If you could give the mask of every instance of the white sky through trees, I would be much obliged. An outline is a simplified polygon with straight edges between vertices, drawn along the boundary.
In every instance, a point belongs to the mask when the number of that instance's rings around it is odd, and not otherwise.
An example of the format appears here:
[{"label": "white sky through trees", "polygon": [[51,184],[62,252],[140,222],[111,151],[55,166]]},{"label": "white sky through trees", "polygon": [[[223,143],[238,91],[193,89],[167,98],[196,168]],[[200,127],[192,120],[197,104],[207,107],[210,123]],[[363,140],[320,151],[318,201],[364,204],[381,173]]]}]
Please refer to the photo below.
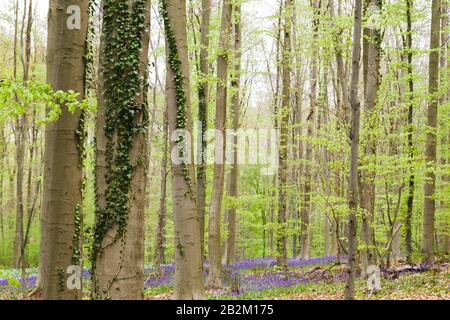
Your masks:
[{"label": "white sky through trees", "polygon": [[[271,98],[275,79],[276,67],[274,63],[275,59],[276,45],[274,39],[280,4],[280,0],[245,0],[242,8],[243,30],[243,66],[243,83],[246,77],[251,79],[251,86],[249,102],[249,108],[257,108],[263,105],[268,105]],[[414,23],[413,28],[416,33],[413,45],[423,51],[415,57],[415,63],[419,74],[427,75],[428,54],[426,52],[429,46],[428,33],[431,10],[431,0],[416,0],[414,6],[421,16],[414,17],[421,23]],[[34,35],[40,38],[42,43],[46,44],[47,18],[49,0],[33,0],[35,8]],[[12,36],[14,31],[13,26],[15,0],[0,0],[0,28],[3,32]],[[310,34],[310,30],[301,25],[308,25],[310,12],[309,0],[296,0],[298,22],[296,25],[300,33],[307,38]],[[152,0],[152,42],[155,41],[155,35],[162,32],[160,28],[160,21],[156,20],[158,0]],[[348,16],[352,15],[352,1],[343,0],[343,13]],[[163,82],[165,63],[162,56],[159,65],[159,77]],[[219,10],[221,1],[217,0],[212,0],[212,12]],[[394,38],[385,36],[385,40],[391,38],[385,45],[395,47]],[[23,1],[19,1],[20,10],[19,21],[22,17]],[[200,4],[195,2],[195,10],[200,10]],[[268,74],[267,60],[270,65],[270,74]],[[150,70],[150,82],[152,78],[152,70]],[[388,29],[386,35],[393,32]],[[163,42],[158,45],[163,47]],[[304,85],[308,86],[308,80]],[[388,0],[388,5],[392,2]]]}]

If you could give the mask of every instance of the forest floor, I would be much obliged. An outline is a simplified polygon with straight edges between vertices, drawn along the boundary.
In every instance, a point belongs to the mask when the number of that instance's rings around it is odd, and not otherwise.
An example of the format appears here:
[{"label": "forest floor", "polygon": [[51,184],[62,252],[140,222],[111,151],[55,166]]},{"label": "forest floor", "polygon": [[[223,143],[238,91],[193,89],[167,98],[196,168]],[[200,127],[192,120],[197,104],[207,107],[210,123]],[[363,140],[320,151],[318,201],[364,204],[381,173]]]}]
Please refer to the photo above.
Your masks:
[{"label": "forest floor", "polygon": [[[218,299],[227,300],[232,299],[255,300],[338,300],[344,299],[345,275],[346,265],[331,262],[323,263],[314,261],[310,264],[306,263],[301,266],[291,266],[288,272],[283,272],[274,268],[251,268],[241,270],[241,277],[238,285],[228,283],[224,280],[224,290],[207,290],[208,299]],[[367,282],[362,279],[358,279],[356,285],[356,298],[363,300],[450,300],[450,264],[445,261],[431,265],[400,265],[381,269],[381,290],[375,293],[369,292]],[[146,290],[146,299],[170,299],[173,289],[169,286],[155,286]]]},{"label": "forest floor", "polygon": [[[325,257],[306,260],[288,259],[289,267],[287,271],[279,270],[271,258],[242,260],[223,272],[222,289],[207,290],[207,298],[217,300],[241,299],[248,300],[339,300],[343,299],[346,273],[344,264],[337,264],[334,257]],[[440,262],[432,265],[423,264],[419,265],[409,265],[401,264],[381,269],[381,290],[375,293],[369,292],[366,281],[360,278],[356,281],[356,299],[385,300],[450,300],[450,264],[446,262]],[[36,282],[36,269],[29,269],[27,280],[22,282],[19,271],[13,270],[0,269],[0,299],[32,299],[28,296]],[[146,268],[145,291],[145,300],[166,300],[171,298],[173,287],[174,265],[165,265],[162,269],[162,276],[156,277],[152,268]],[[89,271],[84,271],[83,275],[85,284],[84,291],[85,299],[89,298]]]}]

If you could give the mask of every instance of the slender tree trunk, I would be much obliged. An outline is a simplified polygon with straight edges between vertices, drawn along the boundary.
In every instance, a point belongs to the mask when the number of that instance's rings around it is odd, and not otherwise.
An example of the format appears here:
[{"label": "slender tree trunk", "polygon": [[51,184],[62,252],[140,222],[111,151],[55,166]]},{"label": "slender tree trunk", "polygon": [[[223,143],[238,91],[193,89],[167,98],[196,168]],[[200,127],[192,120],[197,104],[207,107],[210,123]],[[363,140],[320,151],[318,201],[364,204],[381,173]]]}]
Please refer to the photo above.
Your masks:
[{"label": "slender tree trunk", "polygon": [[3,183],[5,166],[6,148],[5,130],[3,126],[0,126],[0,235],[2,244],[1,247],[2,259],[0,259],[0,264],[7,264],[3,257],[5,257],[6,250],[5,246],[6,246],[4,230],[4,225],[3,194],[4,196],[3,189]]},{"label": "slender tree trunk", "polygon": [[[146,180],[147,185],[151,185],[152,179],[154,175],[151,173],[152,163],[152,154],[153,150],[152,146],[155,130],[156,115],[158,106],[156,101],[157,89],[156,85],[151,88],[152,102],[152,109],[150,112],[149,126],[148,135],[148,167],[149,173],[147,177],[146,176],[147,182]],[[145,206],[146,210],[151,208],[152,203],[151,202],[151,196],[150,192],[147,192],[145,202]]]},{"label": "slender tree trunk", "polygon": [[17,52],[18,32],[18,20],[19,4],[19,0],[15,0],[14,15],[14,31],[13,50],[13,77],[16,82],[17,79]]},{"label": "slender tree trunk", "polygon": [[[296,190],[293,201],[295,202],[295,217],[294,226],[297,231],[300,226],[301,206],[302,196],[302,185],[300,177],[303,170],[303,165],[302,161],[304,156],[304,144],[301,138],[303,131],[303,121],[302,117],[303,107],[303,77],[301,49],[299,38],[300,33],[296,25],[297,23],[296,7],[295,6],[293,15],[294,27],[293,26],[294,40],[294,49],[296,53],[295,57],[296,61],[295,80],[294,105],[294,129],[292,130],[294,149],[294,163],[296,163],[294,170],[294,186]],[[296,231],[293,236],[293,257],[297,257],[299,253],[300,234]]]},{"label": "slender tree trunk", "polygon": [[[362,69],[363,77],[363,84],[364,92],[363,90],[364,97],[366,97],[367,91],[367,85],[369,58],[369,45],[370,31],[368,27],[367,29],[367,25],[363,25],[362,52],[362,57],[363,71]],[[367,14],[367,10],[372,0],[363,0],[362,9],[362,17],[365,17]]]},{"label": "slender tree trunk", "polygon": [[[191,146],[177,135],[178,139],[173,139],[177,130],[186,130],[189,135],[192,131],[192,120],[190,98],[190,88],[189,65],[186,28],[186,1],[170,0],[160,0],[160,13],[163,18],[165,27],[167,66],[166,93],[168,110],[169,134],[171,141],[172,159],[171,163],[172,181],[172,199],[174,223],[175,261],[174,299],[203,299],[204,291],[200,228],[194,181],[195,175]],[[178,151],[182,161],[174,161],[174,152]],[[180,155],[180,144],[184,144],[183,150],[187,151]]]},{"label": "slender tree trunk", "polygon": [[[334,39],[335,54],[337,70],[336,73],[336,96],[338,112],[339,119],[343,122],[343,127],[346,128],[350,118],[350,96],[347,79],[346,68],[344,61],[342,45],[343,46],[341,34],[340,31],[335,34]],[[340,226],[341,220],[338,216],[333,216],[332,227],[333,233],[331,254],[336,255],[338,261],[340,261],[340,256],[343,248],[342,247],[340,239],[341,230]],[[342,173],[339,171],[336,178],[337,192],[339,196],[342,188]],[[329,4],[330,6],[330,16],[334,21],[335,15],[335,11],[334,0],[330,0]],[[341,16],[341,1],[338,1],[338,15]],[[342,125],[338,123],[338,128],[342,127]],[[339,157],[343,157],[344,155],[339,154]]]},{"label": "slender tree trunk", "polygon": [[202,260],[204,259],[205,251],[205,225],[206,179],[206,169],[207,145],[206,132],[208,128],[208,116],[209,86],[208,80],[209,72],[208,53],[209,41],[209,30],[211,11],[211,0],[202,0],[202,16],[200,34],[201,32],[200,47],[200,65],[199,75],[201,80],[198,87],[199,109],[199,121],[201,124],[200,132],[201,136],[201,142],[198,146],[197,184],[197,194],[200,226],[201,246]]},{"label": "slender tree trunk", "polygon": [[[240,108],[240,83],[241,79],[240,74],[241,70],[241,5],[237,3],[234,7],[234,12],[235,16],[233,21],[234,33],[234,46],[235,54],[234,76],[231,83],[234,93],[232,97],[232,120],[234,133],[237,133],[239,128]],[[228,232],[226,260],[226,265],[231,265],[235,263],[236,253],[235,245],[236,241],[236,207],[234,206],[228,210]],[[236,198],[238,197],[238,181],[239,173],[238,154],[237,150],[238,146],[238,136],[234,134],[233,139],[232,156],[233,162],[230,173],[229,196]]]},{"label": "slender tree trunk", "polygon": [[27,179],[27,187],[25,212],[27,213],[27,221],[25,225],[24,233],[24,237],[23,244],[21,252],[22,260],[22,277],[25,277],[26,257],[26,249],[28,242],[29,231],[33,220],[36,209],[35,206],[40,189],[40,181],[37,182],[35,188],[35,193],[33,194],[32,182],[33,178],[33,172],[36,151],[36,145],[38,137],[38,134],[36,126],[36,110],[33,110],[31,120],[29,124],[29,131],[30,129],[29,138],[30,138],[28,147],[29,153],[29,157]]},{"label": "slender tree trunk", "polygon": [[23,238],[24,234],[23,229],[24,210],[23,187],[24,166],[25,156],[25,115],[17,117],[15,125],[15,135],[16,153],[15,157],[17,169],[16,170],[16,224],[15,229],[14,252],[14,264],[16,268],[20,268],[24,259],[21,254],[23,246]]},{"label": "slender tree trunk", "polygon": [[36,145],[38,137],[38,132],[36,126],[36,110],[33,110],[31,120],[29,124],[29,141],[28,150],[29,156],[28,163],[27,182],[26,205],[26,211],[29,212],[31,208],[33,200],[32,201],[33,196],[32,189],[32,183],[34,163],[36,154]]},{"label": "slender tree trunk", "polygon": [[330,256],[330,225],[329,221],[327,217],[325,217],[324,226],[324,255],[325,257]]},{"label": "slender tree trunk", "polygon": [[[321,1],[312,0],[311,4],[314,13],[313,22],[313,37],[312,44],[313,48],[311,60],[310,79],[310,110],[306,120],[307,122],[307,134],[308,140],[312,139],[314,135],[315,124],[317,109],[317,94],[318,72],[318,38],[319,18]],[[305,178],[304,181],[304,193],[301,217],[302,218],[301,225],[300,254],[300,259],[304,260],[309,258],[309,229],[311,210],[312,175],[312,171],[313,151],[312,144],[309,140],[306,144],[304,171]]]},{"label": "slender tree trunk", "polygon": [[[284,6],[283,1],[280,1],[278,16],[277,28],[276,43],[276,82],[274,95],[273,99],[274,109],[274,127],[279,130],[279,121],[278,116],[280,101],[280,82],[282,75],[282,70],[280,61],[282,56],[282,41],[281,37],[282,31],[282,15]],[[274,247],[276,244],[276,236],[277,230],[272,227],[269,230],[269,250],[271,255],[275,252]],[[270,209],[269,222],[274,224],[275,220],[275,205],[274,200],[270,201]],[[274,187],[271,193],[271,199],[272,199],[276,199],[277,187],[277,176],[274,174],[272,184]]]},{"label": "slender tree trunk", "polygon": [[286,219],[287,197],[287,162],[288,152],[287,148],[288,144],[288,134],[290,106],[291,66],[291,43],[292,21],[293,0],[286,0],[284,8],[284,41],[282,57],[282,105],[278,112],[280,136],[278,180],[278,188],[279,192],[278,205],[277,247],[277,265],[283,268],[287,268],[287,259],[286,244],[287,230]]},{"label": "slender tree trunk", "polygon": [[[441,32],[441,44],[440,63],[441,77],[440,82],[442,87],[447,85],[447,91],[442,94],[441,99],[442,104],[449,100],[450,90],[448,86],[450,78],[448,75],[448,71],[450,60],[450,36],[448,32]],[[446,166],[450,165],[450,129],[448,133],[442,137],[441,143],[443,151],[441,155],[441,159],[440,161],[442,166]],[[448,218],[444,225],[445,226],[443,238],[443,246],[442,251],[445,255],[450,253],[450,218]],[[449,26],[449,2],[442,2],[441,21],[441,26],[442,30],[447,30]],[[441,209],[445,212],[450,212],[450,201],[444,198],[441,202]],[[443,188],[450,185],[450,172],[442,174]]]},{"label": "slender tree trunk", "polygon": [[147,68],[149,45],[150,13],[150,0],[130,0],[126,2],[118,1],[103,2],[103,12],[101,64],[102,94],[99,103],[103,106],[97,122],[104,122],[104,126],[96,128],[101,139],[100,152],[96,155],[99,162],[96,169],[106,174],[100,178],[97,171],[97,191],[96,220],[92,253],[93,283],[92,293],[95,299],[143,299],[144,242],[144,221],[146,178],[148,129],[147,76]]},{"label": "slender tree trunk", "polygon": [[221,250],[220,233],[221,217],[224,183],[224,177],[226,141],[225,131],[226,129],[226,112],[227,96],[228,74],[228,51],[230,47],[232,4],[230,0],[225,0],[223,3],[220,42],[221,53],[217,56],[217,76],[218,82],[217,87],[215,125],[216,132],[222,137],[216,136],[215,143],[214,160],[215,158],[212,193],[209,215],[209,239],[208,243],[210,267],[208,281],[208,286],[213,287],[221,287]]},{"label": "slender tree trunk", "polygon": [[[158,54],[154,48],[152,41],[153,41],[150,34],[150,50],[153,58],[153,62],[149,62],[153,65],[155,78],[154,79],[154,83],[151,89],[152,105],[153,107],[150,113],[151,113],[149,126],[148,143],[149,152],[148,153],[149,167],[148,171],[147,184],[150,186],[156,173],[152,171],[153,168],[156,172],[156,166],[152,166],[153,162],[152,152],[152,148],[153,140],[156,129],[158,126],[157,119],[158,107],[157,95],[158,97],[158,86],[162,93],[165,93],[163,85],[161,82],[159,74],[158,58]],[[152,196],[151,192],[147,191],[146,200],[146,211],[151,208],[151,200]],[[160,47],[161,39],[161,35],[159,32],[157,35],[156,47]]]},{"label": "slender tree trunk", "polygon": [[[364,42],[365,40],[364,53],[365,67],[364,71],[365,91],[365,112],[366,130],[370,132],[374,132],[377,112],[376,107],[380,78],[381,38],[380,31],[373,26],[369,26],[364,29]],[[373,247],[375,243],[373,225],[374,221],[375,201],[375,172],[363,170],[360,174],[360,191],[362,215],[362,220],[361,237],[368,249],[362,250],[363,260],[368,260],[362,264],[364,272],[368,264],[374,264],[376,259],[375,253]],[[374,159],[376,155],[376,143],[374,137],[369,133],[365,152],[366,162],[369,166],[374,163]],[[368,15],[380,14],[381,10],[381,1],[377,0],[366,0],[366,11]]]},{"label": "slender tree trunk", "polygon": [[9,195],[7,203],[7,211],[11,211],[15,210],[15,176],[16,166],[12,163],[10,162],[14,162],[14,159],[10,159],[10,157],[6,157],[5,159],[6,163],[6,167],[8,171],[8,190],[7,194]]},{"label": "slender tree trunk", "polygon": [[406,47],[408,64],[407,67],[408,99],[408,136],[409,170],[410,172],[408,180],[407,214],[405,223],[406,233],[405,242],[406,248],[407,263],[412,263],[412,220],[414,200],[415,184],[415,177],[413,165],[414,155],[414,151],[413,134],[414,130],[413,126],[414,104],[414,83],[413,66],[412,35],[412,23],[411,12],[413,5],[413,0],[407,0],[406,3],[407,32],[406,37]]},{"label": "slender tree trunk", "polygon": [[437,128],[438,108],[439,101],[437,96],[439,84],[439,57],[440,35],[440,18],[441,0],[432,0],[432,16],[430,38],[429,71],[429,99],[427,117],[427,125],[430,129],[427,133],[425,154],[426,162],[426,167],[424,191],[424,205],[423,228],[423,239],[422,250],[424,255],[424,259],[429,262],[433,261],[434,249],[434,228],[436,203],[435,199],[436,183],[436,166],[437,136],[436,132]]},{"label": "slender tree trunk", "polygon": [[[347,84],[347,77],[345,73],[345,68],[344,63],[342,46],[343,46],[341,37],[339,32],[337,32],[334,38],[335,53],[337,70],[337,75],[338,81],[340,85],[340,89],[342,94],[342,108],[339,113],[344,122],[347,123],[350,115],[350,109],[349,105],[350,103],[349,90]],[[330,6],[330,15],[332,19],[335,18],[335,13],[334,0],[330,0],[329,4]]]},{"label": "slender tree trunk", "polygon": [[[274,235],[275,231],[274,228],[269,228],[269,251],[271,256],[275,251],[274,250]],[[275,222],[275,210],[274,201],[271,201],[269,211],[270,209],[269,218],[269,223],[271,223],[271,224]],[[272,200],[276,198],[276,188],[275,190],[276,182],[276,178],[277,178],[274,174],[272,184],[274,187],[272,191],[269,196],[270,196]]]},{"label": "slender tree trunk", "polygon": [[[17,204],[17,217],[20,219],[17,221],[18,231],[16,234],[17,244],[17,256],[16,265],[22,269],[22,277],[25,277],[26,257],[25,252],[26,246],[24,226],[24,216],[25,212],[28,212],[28,203],[31,190],[31,184],[30,182],[32,166],[30,164],[29,177],[27,188],[27,197],[25,202],[23,198],[23,180],[25,164],[25,146],[28,126],[27,113],[17,119],[17,126],[18,128],[16,144],[16,157],[18,169],[17,174],[16,192],[21,195],[16,197],[19,201]],[[21,39],[21,43],[23,74],[23,82],[26,84],[29,79],[29,74],[31,55],[31,32],[33,21],[33,4],[32,0],[28,3],[28,10],[27,8],[27,1],[24,0],[24,11],[22,23]],[[33,148],[33,141],[30,141],[30,162],[32,163],[33,157],[33,153],[31,149]],[[25,43],[23,42],[24,32],[25,30]],[[35,116],[35,111],[33,111],[33,116]]]},{"label": "slender tree trunk", "polygon": [[[82,201],[81,187],[82,183],[82,174],[81,151],[79,147],[80,139],[78,133],[81,123],[82,114],[81,110],[77,110],[73,113],[69,112],[65,106],[61,106],[62,113],[57,121],[46,126],[45,139],[44,170],[44,183],[41,230],[41,250],[40,254],[41,270],[41,281],[44,299],[75,299],[79,297],[79,290],[71,290],[66,286],[67,270],[69,266],[78,264],[78,248],[74,244],[77,227],[77,220]],[[67,28],[67,2],[60,0],[51,0],[49,5],[48,24],[47,59],[47,81],[52,85],[54,90],[73,90],[83,97],[85,90],[84,78],[85,70],[85,62],[84,58],[88,25],[88,4],[84,1],[76,1],[72,2],[80,7],[80,29],[75,32]]]},{"label": "slender tree trunk", "polygon": [[359,148],[360,126],[360,102],[358,96],[358,89],[361,52],[361,31],[362,27],[361,16],[361,0],[355,0],[354,13],[353,43],[352,62],[352,72],[350,88],[351,92],[350,98],[351,104],[351,130],[350,134],[351,146],[350,162],[349,185],[349,203],[348,226],[348,259],[347,276],[345,290],[345,299],[350,300],[355,298],[356,257],[357,245],[357,219],[356,215],[358,210],[358,166]]},{"label": "slender tree trunk", "polygon": [[[14,250],[15,266],[24,270],[25,266],[24,243],[24,226],[23,222],[26,205],[23,198],[23,184],[25,157],[25,149],[27,125],[27,116],[25,114],[17,117],[15,129],[16,147],[16,162],[17,166],[16,177],[16,230],[14,244]],[[28,80],[31,42],[32,12],[32,0],[30,0],[27,20],[27,0],[24,0],[22,23],[20,38],[21,50],[21,58],[23,70],[23,81],[25,84]],[[23,40],[24,34],[25,30],[25,44]]]},{"label": "slender tree trunk", "polygon": [[[31,0],[30,1],[28,5],[28,12],[26,25],[25,36],[25,44],[23,50],[23,54],[24,58],[23,63],[23,71],[24,73],[23,78],[24,82],[28,81],[29,77],[30,64],[31,56],[31,34],[33,22],[33,1]],[[27,9],[26,6],[24,8],[24,13]],[[26,0],[23,2],[26,4]]]},{"label": "slender tree trunk", "polygon": [[331,222],[331,232],[332,236],[331,237],[331,247],[330,252],[331,256],[336,256],[337,260],[339,258],[338,255],[338,241],[336,229],[337,229],[337,225],[335,219],[336,219],[333,215],[332,219],[334,219]]},{"label": "slender tree trunk", "polygon": [[[319,119],[319,124],[318,131],[321,125],[327,126],[329,119],[329,112],[328,89],[328,72],[329,62],[325,58],[324,64],[323,77],[323,81],[321,85],[320,101],[321,103],[321,111]],[[330,170],[328,166],[329,153],[326,147],[322,147],[322,152],[323,170],[325,177],[325,187],[324,185],[325,196],[327,197],[331,196],[331,179]],[[326,214],[324,220],[324,256],[330,256],[330,223],[329,214]]]},{"label": "slender tree trunk", "polygon": [[[106,202],[106,192],[107,184],[106,180],[107,172],[106,154],[107,146],[107,141],[105,129],[106,128],[105,107],[105,101],[106,99],[103,94],[105,89],[104,80],[104,73],[103,68],[105,57],[104,53],[105,49],[105,33],[102,31],[100,38],[98,69],[97,78],[98,76],[97,93],[97,112],[95,134],[96,141],[95,164],[95,188],[96,218],[96,224],[98,219],[97,214],[104,211],[107,205]],[[92,283],[93,289],[96,289],[94,285],[95,278],[93,276]],[[91,255],[91,261],[97,258]],[[92,294],[94,297],[98,293],[94,292]]]},{"label": "slender tree trunk", "polygon": [[158,218],[158,222],[156,242],[155,258],[155,262],[157,273],[161,276],[161,264],[163,264],[165,259],[165,241],[166,211],[167,183],[168,148],[168,114],[167,109],[164,111],[163,128],[163,153],[161,165],[161,175],[160,200]]}]

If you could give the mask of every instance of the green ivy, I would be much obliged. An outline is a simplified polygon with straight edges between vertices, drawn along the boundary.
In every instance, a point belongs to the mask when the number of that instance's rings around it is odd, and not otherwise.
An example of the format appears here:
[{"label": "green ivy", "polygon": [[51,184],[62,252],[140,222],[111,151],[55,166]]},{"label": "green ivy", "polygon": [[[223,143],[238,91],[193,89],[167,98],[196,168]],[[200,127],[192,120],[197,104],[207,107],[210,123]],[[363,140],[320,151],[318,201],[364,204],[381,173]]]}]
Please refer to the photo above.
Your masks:
[{"label": "green ivy", "polygon": [[75,208],[74,220],[75,222],[75,227],[72,244],[72,264],[80,266],[81,260],[81,251],[80,247],[82,224],[82,219],[81,208],[80,204],[77,204]]},{"label": "green ivy", "polygon": [[[167,9],[167,1],[163,0],[160,0],[160,12],[163,20],[168,47],[167,46],[168,54],[168,63],[174,75],[173,79],[175,87],[177,108],[176,121],[176,130],[185,130],[187,126],[187,120],[186,93],[184,89],[184,79],[182,69],[182,64],[179,55],[175,35],[170,24]],[[188,185],[190,195],[196,203],[194,188],[188,166],[183,161],[183,172],[185,180]],[[180,159],[184,159],[185,142],[182,133],[177,137],[176,142]]]},{"label": "green ivy", "polygon": [[[167,41],[167,51],[168,49],[167,60],[168,64],[174,75],[173,80],[175,87],[176,103],[177,107],[176,118],[176,130],[185,130],[187,127],[187,105],[186,93],[184,89],[184,79],[182,69],[182,64],[180,59],[176,42],[176,38],[171,26],[167,8],[167,1],[163,0],[160,0],[160,13],[164,24],[164,28]],[[188,165],[186,163],[184,157],[185,156],[184,151],[186,147],[186,144],[184,140],[183,134],[180,133],[176,140],[176,145],[177,145],[179,158],[183,159],[182,168],[185,181],[189,189],[188,194],[197,206],[196,196]],[[177,243],[177,248],[181,257],[184,257],[184,249],[181,243]]]},{"label": "green ivy", "polygon": [[65,272],[64,268],[60,267],[56,269],[56,276],[58,284],[58,292],[63,292],[65,287]]},{"label": "green ivy", "polygon": [[[148,123],[148,117],[147,102],[144,93],[144,102],[139,102],[139,96],[147,91],[147,72],[144,72],[144,76],[140,75],[140,58],[142,47],[142,41],[146,26],[145,22],[146,0],[134,0],[131,9],[127,1],[105,0],[103,4],[103,34],[104,44],[102,53],[103,61],[102,71],[103,78],[105,113],[106,159],[106,208],[100,207],[96,198],[96,221],[91,255],[92,267],[94,272],[93,291],[94,297],[98,290],[95,277],[96,260],[102,249],[103,240],[108,230],[116,226],[117,230],[114,241],[121,240],[123,246],[130,206],[132,176],[134,171],[130,156],[136,134],[146,134]],[[142,115],[142,123],[137,124],[136,117]],[[122,260],[118,264],[122,266]]]}]

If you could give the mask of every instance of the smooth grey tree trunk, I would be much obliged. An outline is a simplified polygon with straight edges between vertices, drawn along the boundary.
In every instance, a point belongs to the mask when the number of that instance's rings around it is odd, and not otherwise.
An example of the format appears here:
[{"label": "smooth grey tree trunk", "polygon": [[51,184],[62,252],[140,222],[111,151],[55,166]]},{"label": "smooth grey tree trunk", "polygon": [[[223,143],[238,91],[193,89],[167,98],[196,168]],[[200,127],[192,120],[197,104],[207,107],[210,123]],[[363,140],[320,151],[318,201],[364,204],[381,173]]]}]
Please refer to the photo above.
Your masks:
[{"label": "smooth grey tree trunk", "polygon": [[413,42],[412,35],[412,21],[411,12],[413,5],[413,0],[407,0],[406,5],[407,30],[406,39],[406,43],[408,66],[407,68],[408,80],[408,149],[409,157],[408,162],[410,174],[409,173],[408,184],[407,213],[405,224],[406,232],[405,239],[407,262],[412,263],[412,219],[414,202],[415,182],[415,177],[413,165],[414,155],[414,151],[413,134],[414,130],[413,126],[414,104],[414,92],[413,63],[413,55],[412,46]]},{"label": "smooth grey tree trunk", "polygon": [[[164,19],[166,42],[167,73],[166,84],[166,92],[168,112],[170,144],[172,152],[171,170],[172,176],[172,197],[174,228],[175,264],[174,299],[181,300],[204,299],[204,282],[202,260],[199,215],[196,201],[195,184],[195,170],[193,162],[192,146],[186,146],[188,154],[179,162],[173,161],[173,156],[179,146],[173,136],[177,129],[183,129],[192,133],[192,115],[191,110],[189,65],[186,24],[186,2],[176,0],[161,0],[160,5],[160,12]],[[184,116],[182,123],[178,123],[178,118]]]},{"label": "smooth grey tree trunk", "polygon": [[165,258],[165,231],[167,215],[167,176],[168,154],[168,114],[167,109],[164,111],[163,122],[163,154],[161,164],[161,174],[160,197],[157,231],[156,239],[155,262],[155,268],[158,274],[161,275],[161,266],[164,262]]},{"label": "smooth grey tree trunk", "polygon": [[[79,290],[70,290],[66,285],[68,267],[76,263],[75,250],[73,242],[75,235],[77,210],[81,210],[82,200],[82,175],[81,150],[78,146],[80,142],[78,132],[81,123],[82,111],[77,109],[74,113],[69,112],[65,106],[61,106],[62,114],[56,122],[47,124],[45,132],[44,171],[44,182],[41,229],[41,249],[40,253],[41,273],[41,281],[44,299],[74,299],[79,298]],[[85,63],[84,56],[86,48],[86,40],[88,28],[88,2],[79,0],[74,1],[70,4],[79,6],[81,15],[80,30],[69,30],[67,26],[68,16],[66,12],[68,5],[66,1],[58,0],[51,0],[49,5],[48,24],[47,61],[47,82],[52,85],[54,90],[72,90],[80,94],[80,98],[84,97],[85,87],[84,79],[85,71]]]},{"label": "smooth grey tree trunk", "polygon": [[347,276],[345,290],[345,299],[350,300],[355,298],[356,257],[357,249],[357,219],[356,214],[358,210],[358,164],[359,148],[360,126],[360,102],[358,96],[358,89],[361,53],[362,14],[362,7],[361,0],[355,0],[354,13],[353,41],[352,62],[352,71],[350,88],[351,122],[351,130],[350,134],[351,146],[350,162],[349,185],[349,203],[348,226],[348,259]]},{"label": "smooth grey tree trunk", "polygon": [[422,251],[424,255],[424,259],[429,262],[433,261],[434,251],[434,231],[436,204],[435,196],[436,186],[437,137],[435,130],[437,129],[438,111],[439,100],[437,96],[439,88],[439,57],[441,16],[440,12],[441,8],[441,0],[432,0],[432,16],[430,36],[429,73],[429,98],[427,116],[427,125],[430,129],[427,133],[425,148],[426,168],[424,190],[423,238]]},{"label": "smooth grey tree trunk", "polygon": [[291,85],[291,43],[292,21],[293,0],[286,0],[284,7],[285,16],[283,33],[284,35],[284,41],[282,55],[282,104],[277,115],[279,119],[279,127],[280,137],[278,177],[278,209],[277,232],[277,265],[283,268],[287,269],[287,245],[286,241],[287,233],[286,216],[287,212],[287,176],[288,164],[287,166],[289,132],[288,128],[289,124],[290,105]]},{"label": "smooth grey tree trunk", "polygon": [[209,30],[211,11],[211,0],[202,0],[202,13],[200,33],[200,49],[199,74],[201,81],[198,87],[199,109],[199,120],[201,124],[201,134],[202,142],[198,145],[197,160],[197,196],[199,212],[202,260],[204,259],[205,253],[205,228],[206,194],[206,185],[207,173],[206,168],[207,145],[206,132],[208,128],[208,114],[209,92],[209,84],[206,78],[210,75],[208,59],[209,35]]},{"label": "smooth grey tree trunk", "polygon": [[225,161],[226,141],[226,137],[225,132],[226,128],[226,124],[228,85],[228,51],[230,48],[230,40],[232,24],[231,20],[232,16],[232,1],[226,0],[223,2],[219,46],[221,51],[217,58],[217,77],[218,81],[217,85],[215,123],[215,130],[223,136],[215,138],[214,157],[215,160],[213,177],[211,201],[209,213],[208,243],[210,270],[209,268],[208,287],[221,287],[221,274],[222,270],[221,257],[221,232],[220,228],[221,224],[222,203],[224,190]]},{"label": "smooth grey tree trunk", "polygon": [[[239,128],[240,110],[240,86],[241,79],[240,75],[241,69],[241,4],[236,4],[233,9],[235,14],[233,23],[234,31],[234,46],[235,54],[234,77],[231,83],[234,93],[232,97],[232,122],[234,132],[237,133]],[[233,207],[228,210],[228,235],[226,249],[226,264],[231,265],[235,263],[236,257],[236,244],[237,212],[236,207]],[[238,152],[238,138],[236,134],[233,138],[232,156],[233,162],[230,173],[229,196],[236,198],[238,197],[238,181],[239,175]]]}]

